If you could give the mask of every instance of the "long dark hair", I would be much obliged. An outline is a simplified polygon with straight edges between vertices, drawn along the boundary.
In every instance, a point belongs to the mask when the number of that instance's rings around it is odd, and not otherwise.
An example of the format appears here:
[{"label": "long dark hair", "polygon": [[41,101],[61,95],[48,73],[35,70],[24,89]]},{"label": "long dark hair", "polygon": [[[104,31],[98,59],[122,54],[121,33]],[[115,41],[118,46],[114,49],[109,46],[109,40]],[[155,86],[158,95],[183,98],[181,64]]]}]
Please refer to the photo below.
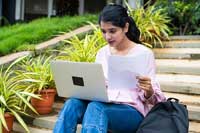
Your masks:
[{"label": "long dark hair", "polygon": [[106,6],[105,6],[101,13],[100,12],[99,21],[99,25],[101,21],[106,22],[110,22],[115,26],[119,27],[124,28],[127,22],[129,23],[129,28],[127,33],[126,34],[127,38],[136,43],[141,43],[139,39],[140,35],[140,32],[135,23],[132,17],[129,16],[127,12],[127,9],[120,5],[114,4],[110,4]]}]

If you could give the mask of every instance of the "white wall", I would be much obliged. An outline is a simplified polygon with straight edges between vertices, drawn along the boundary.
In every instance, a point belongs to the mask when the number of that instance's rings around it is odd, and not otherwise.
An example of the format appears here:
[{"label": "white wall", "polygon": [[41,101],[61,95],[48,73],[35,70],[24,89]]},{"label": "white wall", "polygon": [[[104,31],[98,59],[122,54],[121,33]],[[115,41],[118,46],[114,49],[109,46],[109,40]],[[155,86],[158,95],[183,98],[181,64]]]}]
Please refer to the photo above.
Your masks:
[{"label": "white wall", "polygon": [[79,0],[79,10],[78,8],[79,15],[82,15],[84,12],[84,7],[85,1],[83,0]]},{"label": "white wall", "polygon": [[138,7],[136,6],[141,6],[143,2],[143,0],[128,0],[129,5],[133,8],[136,9]]},{"label": "white wall", "polygon": [[48,0],[48,17],[51,17],[53,13],[53,0]]}]

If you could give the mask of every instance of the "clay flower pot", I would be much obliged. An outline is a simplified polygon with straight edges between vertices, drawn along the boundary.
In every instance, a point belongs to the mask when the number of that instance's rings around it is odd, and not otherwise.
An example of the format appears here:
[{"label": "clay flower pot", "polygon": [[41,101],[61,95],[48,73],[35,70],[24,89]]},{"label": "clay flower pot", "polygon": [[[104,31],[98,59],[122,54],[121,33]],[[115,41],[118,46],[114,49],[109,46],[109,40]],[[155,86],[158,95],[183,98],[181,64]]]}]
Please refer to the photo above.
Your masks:
[{"label": "clay flower pot", "polygon": [[11,133],[13,125],[14,117],[14,116],[8,113],[5,113],[4,116],[7,124],[8,130],[6,130],[3,126],[3,133]]},{"label": "clay flower pot", "polygon": [[56,92],[56,90],[54,89],[44,89],[46,90],[41,90],[38,94],[42,96],[40,97],[44,100],[37,99],[35,98],[31,98],[31,103],[34,108],[35,108],[38,113],[42,115],[47,114],[48,114],[52,111],[52,107],[53,105]]}]

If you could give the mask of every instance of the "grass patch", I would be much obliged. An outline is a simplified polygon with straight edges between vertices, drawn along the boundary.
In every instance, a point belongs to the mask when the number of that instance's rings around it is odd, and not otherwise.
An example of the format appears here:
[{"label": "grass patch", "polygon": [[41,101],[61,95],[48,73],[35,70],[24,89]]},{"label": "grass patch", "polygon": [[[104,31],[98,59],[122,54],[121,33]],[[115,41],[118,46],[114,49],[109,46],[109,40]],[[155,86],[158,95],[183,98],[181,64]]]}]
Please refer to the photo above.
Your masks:
[{"label": "grass patch", "polygon": [[61,32],[67,32],[71,30],[73,30],[79,27],[87,24],[87,21],[92,21],[90,22],[96,23],[97,21],[97,15],[93,15],[89,14],[88,15],[80,16],[69,16],[50,18],[46,18],[38,19],[26,24],[14,24],[16,25],[0,28],[0,56],[4,55],[20,50],[26,50],[26,45],[28,49],[30,49],[30,45],[35,45],[42,42],[54,37],[54,36],[59,34]]}]

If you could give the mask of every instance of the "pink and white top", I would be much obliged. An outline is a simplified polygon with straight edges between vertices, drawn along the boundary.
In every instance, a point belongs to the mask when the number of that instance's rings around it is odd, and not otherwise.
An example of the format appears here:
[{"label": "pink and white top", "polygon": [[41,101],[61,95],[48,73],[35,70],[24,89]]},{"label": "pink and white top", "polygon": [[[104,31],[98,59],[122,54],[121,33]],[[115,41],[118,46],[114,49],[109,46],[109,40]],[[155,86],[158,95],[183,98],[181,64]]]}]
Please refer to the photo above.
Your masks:
[{"label": "pink and white top", "polygon": [[[154,93],[150,98],[146,99],[144,96],[144,92],[142,89],[138,88],[123,89],[118,88],[112,89],[108,88],[108,93],[109,99],[110,99],[114,102],[118,103],[127,104],[134,107],[135,108],[145,116],[149,111],[151,107],[150,105],[153,104],[153,105],[159,102],[165,101],[166,99],[162,92],[160,88],[160,86],[156,78],[156,68],[154,55],[152,51],[146,47],[140,44],[137,44],[132,48],[126,56],[134,56],[138,54],[144,54],[149,58],[145,58],[144,63],[147,63],[147,71],[148,75],[144,75],[151,78],[152,88],[153,86]],[[102,64],[104,73],[106,80],[108,80],[108,74],[107,76],[108,70],[108,57],[112,55],[110,51],[109,45],[106,45],[98,51],[96,58],[96,62]]]}]

